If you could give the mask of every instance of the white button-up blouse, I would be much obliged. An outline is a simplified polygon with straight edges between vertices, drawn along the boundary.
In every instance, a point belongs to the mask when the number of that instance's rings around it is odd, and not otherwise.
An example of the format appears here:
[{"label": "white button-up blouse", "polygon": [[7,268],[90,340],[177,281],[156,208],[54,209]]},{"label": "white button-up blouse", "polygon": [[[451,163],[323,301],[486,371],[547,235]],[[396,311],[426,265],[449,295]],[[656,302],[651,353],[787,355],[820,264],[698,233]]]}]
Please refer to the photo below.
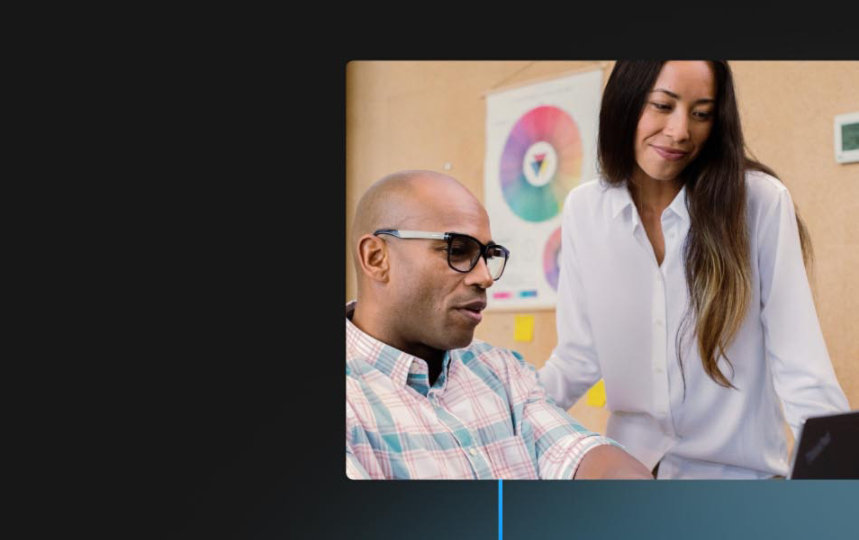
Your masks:
[{"label": "white button-up blouse", "polygon": [[[690,224],[684,187],[661,216],[666,255],[659,266],[627,187],[610,187],[598,180],[580,185],[568,194],[564,207],[557,313],[558,344],[538,376],[548,393],[562,408],[570,408],[600,377],[605,381],[606,405],[610,412],[606,434],[624,445],[628,451],[650,468],[660,463],[658,478],[761,478],[788,474],[788,454],[785,419],[795,435],[804,417],[850,410],[832,367],[817,317],[801,253],[793,203],[786,186],[760,171],[746,174],[753,293],[744,322],[726,352],[732,367],[721,358],[719,367],[737,389],[720,387],[703,371],[693,327],[678,336],[689,298],[684,274],[683,247]],[[678,347],[682,354],[683,376],[678,359]]]}]

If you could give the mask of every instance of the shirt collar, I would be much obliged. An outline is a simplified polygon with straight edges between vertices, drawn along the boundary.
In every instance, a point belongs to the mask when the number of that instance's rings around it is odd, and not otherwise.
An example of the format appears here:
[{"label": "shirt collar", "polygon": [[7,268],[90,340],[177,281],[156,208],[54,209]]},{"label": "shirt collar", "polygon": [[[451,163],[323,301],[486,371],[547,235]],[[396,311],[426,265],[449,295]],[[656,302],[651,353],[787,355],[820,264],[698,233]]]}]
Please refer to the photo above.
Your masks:
[{"label": "shirt collar", "polygon": [[396,384],[402,386],[408,384],[410,372],[428,374],[427,363],[422,359],[408,354],[382,342],[364,332],[351,322],[351,318],[354,312],[356,300],[346,303],[346,346],[347,364],[355,360],[363,361],[387,376]]},{"label": "shirt collar", "polygon": [[633,201],[625,182],[617,185],[612,185],[606,184],[611,205],[611,212],[612,218],[617,218],[625,209],[633,206]]},{"label": "shirt collar", "polygon": [[[630,210],[627,215],[632,216],[633,223],[637,226],[638,222],[637,212],[632,211],[634,203],[625,182],[615,186],[608,186],[611,208],[611,212],[612,218],[617,218],[625,209],[629,208]],[[686,203],[686,187],[685,183],[667,208],[683,221],[689,222],[689,215]]]},{"label": "shirt collar", "polygon": [[684,184],[674,199],[668,207],[673,213],[679,217],[682,221],[687,222],[689,221],[689,215],[687,206],[686,185]]}]

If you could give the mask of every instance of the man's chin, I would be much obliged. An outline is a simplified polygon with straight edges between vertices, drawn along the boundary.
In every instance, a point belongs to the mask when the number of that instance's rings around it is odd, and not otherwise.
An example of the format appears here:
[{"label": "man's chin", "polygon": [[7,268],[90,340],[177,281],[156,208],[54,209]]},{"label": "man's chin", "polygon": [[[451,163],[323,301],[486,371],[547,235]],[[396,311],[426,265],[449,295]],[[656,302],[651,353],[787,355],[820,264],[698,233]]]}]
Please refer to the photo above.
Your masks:
[{"label": "man's chin", "polygon": [[463,348],[468,346],[472,343],[473,339],[473,332],[466,335],[464,335],[460,338],[455,339],[450,341],[450,345],[447,349],[456,349]]}]

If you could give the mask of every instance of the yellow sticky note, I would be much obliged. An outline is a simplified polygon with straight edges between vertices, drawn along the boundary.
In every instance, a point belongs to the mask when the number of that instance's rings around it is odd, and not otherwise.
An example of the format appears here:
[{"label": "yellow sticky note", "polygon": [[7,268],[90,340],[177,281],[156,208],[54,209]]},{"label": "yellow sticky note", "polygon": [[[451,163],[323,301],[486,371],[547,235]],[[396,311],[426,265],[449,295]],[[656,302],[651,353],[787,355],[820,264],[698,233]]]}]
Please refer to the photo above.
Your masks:
[{"label": "yellow sticky note", "polygon": [[595,385],[590,388],[586,394],[586,405],[594,407],[604,407],[606,399],[604,379],[600,379]]},{"label": "yellow sticky note", "polygon": [[515,321],[514,340],[517,341],[530,342],[533,337],[534,318],[533,315],[515,315]]}]

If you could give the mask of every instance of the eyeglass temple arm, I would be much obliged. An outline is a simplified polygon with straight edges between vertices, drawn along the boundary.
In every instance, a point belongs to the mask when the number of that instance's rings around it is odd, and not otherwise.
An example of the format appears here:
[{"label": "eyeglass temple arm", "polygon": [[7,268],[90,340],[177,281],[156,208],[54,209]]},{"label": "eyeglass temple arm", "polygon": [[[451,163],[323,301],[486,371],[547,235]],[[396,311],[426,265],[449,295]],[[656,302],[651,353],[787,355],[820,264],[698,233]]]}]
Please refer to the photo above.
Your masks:
[{"label": "eyeglass temple arm", "polygon": [[405,239],[436,239],[445,240],[447,237],[447,233],[438,233],[421,231],[409,230],[386,229],[382,229],[375,232],[374,234],[386,234]]}]

